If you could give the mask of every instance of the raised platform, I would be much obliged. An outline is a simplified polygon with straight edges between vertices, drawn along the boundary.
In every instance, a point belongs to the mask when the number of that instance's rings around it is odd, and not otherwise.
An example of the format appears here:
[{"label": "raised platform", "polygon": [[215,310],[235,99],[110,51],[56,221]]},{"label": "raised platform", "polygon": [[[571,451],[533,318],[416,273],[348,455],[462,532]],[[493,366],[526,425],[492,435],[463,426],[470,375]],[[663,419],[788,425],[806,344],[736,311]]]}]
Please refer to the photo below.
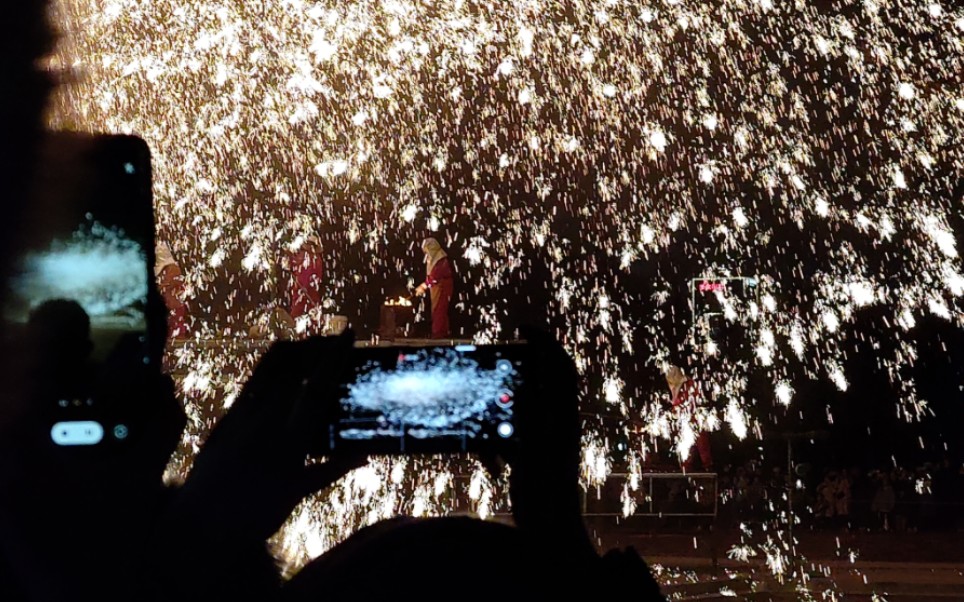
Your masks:
[{"label": "raised platform", "polygon": [[[629,489],[633,504],[629,516],[646,517],[716,517],[719,507],[718,474],[706,472],[642,472],[635,481],[635,489]],[[627,517],[623,500],[631,475],[624,473],[612,473],[604,484],[595,489],[583,492],[582,514],[587,517]]]},{"label": "raised platform", "polygon": [[393,340],[386,340],[380,339],[375,342],[363,340],[356,341],[355,347],[369,347],[373,346],[384,347],[419,347],[442,346],[467,345],[473,344],[473,339],[463,339],[449,338],[441,339],[419,338],[397,338]]},{"label": "raised platform", "polygon": [[[179,339],[172,341],[169,345],[170,351],[185,348],[212,349],[222,349],[236,351],[264,351],[273,344],[276,340],[245,337],[212,337],[200,339]],[[360,339],[355,341],[355,346],[360,348],[373,346],[386,347],[402,346],[407,347],[421,347],[450,345],[473,344],[472,339],[456,338],[435,339],[427,338],[400,338],[389,341],[379,338],[374,342],[370,339]]]}]

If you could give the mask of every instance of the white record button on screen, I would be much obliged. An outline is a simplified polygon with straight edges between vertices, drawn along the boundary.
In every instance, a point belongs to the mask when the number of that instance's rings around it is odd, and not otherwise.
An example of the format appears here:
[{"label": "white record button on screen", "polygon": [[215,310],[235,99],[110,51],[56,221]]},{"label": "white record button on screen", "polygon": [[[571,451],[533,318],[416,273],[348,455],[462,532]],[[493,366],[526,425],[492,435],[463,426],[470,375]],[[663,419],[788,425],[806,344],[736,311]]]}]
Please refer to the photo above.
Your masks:
[{"label": "white record button on screen", "polygon": [[504,438],[508,438],[512,436],[514,432],[514,428],[512,424],[508,422],[502,422],[497,426],[497,431],[500,436]]},{"label": "white record button on screen", "polygon": [[70,421],[55,423],[51,429],[51,438],[56,445],[65,446],[73,446],[94,445],[98,443],[102,440],[104,433],[102,425],[94,421]]}]

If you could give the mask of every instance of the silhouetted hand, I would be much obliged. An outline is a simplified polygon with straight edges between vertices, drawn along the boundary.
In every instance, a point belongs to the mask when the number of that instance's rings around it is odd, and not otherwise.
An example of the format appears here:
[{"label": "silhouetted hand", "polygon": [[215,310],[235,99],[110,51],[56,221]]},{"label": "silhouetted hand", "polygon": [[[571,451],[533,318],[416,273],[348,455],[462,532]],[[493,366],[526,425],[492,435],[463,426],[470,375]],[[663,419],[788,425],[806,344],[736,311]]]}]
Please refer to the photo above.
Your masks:
[{"label": "silhouetted hand", "polygon": [[540,558],[532,567],[545,566],[543,594],[558,598],[588,595],[600,599],[610,599],[631,590],[639,594],[640,600],[664,600],[645,562],[632,550],[611,550],[603,559],[599,556],[586,530],[581,511],[582,491],[579,481],[581,449],[581,427],[578,408],[578,375],[574,362],[558,342],[544,331],[523,327],[520,332],[529,343],[531,363],[526,375],[528,396],[526,409],[517,414],[518,426],[522,441],[519,451],[504,458],[510,466],[510,498],[515,522],[533,548],[533,557]]},{"label": "silhouetted hand", "polygon": [[585,529],[581,512],[581,488],[579,482],[581,430],[578,408],[578,375],[573,361],[559,343],[544,331],[523,327],[520,332],[529,344],[531,361],[526,374],[527,405],[517,413],[518,427],[522,442],[518,452],[503,458],[510,466],[510,496],[513,516],[517,526],[545,545],[553,547],[557,553],[575,558],[588,558],[597,556]]},{"label": "silhouetted hand", "polygon": [[[43,372],[24,371],[25,383],[14,393],[32,406],[20,415],[15,430],[0,438],[0,540],[21,584],[33,599],[130,599],[135,586],[135,554],[131,554],[146,538],[164,500],[162,472],[181,435],[185,419],[170,379],[142,361],[141,347],[134,336],[121,339],[93,392],[98,412],[91,417],[103,421],[106,441],[94,447],[57,447],[51,440],[51,413],[47,406],[56,402],[48,396]],[[114,421],[124,424],[130,435],[123,440],[115,440],[112,425]]]},{"label": "silhouetted hand", "polygon": [[361,458],[343,457],[323,463],[306,464],[307,456],[323,432],[323,411],[337,403],[341,378],[353,346],[353,335],[347,333],[338,337],[314,338],[299,342],[278,342],[265,353],[237,400],[213,431],[195,461],[189,477],[176,496],[160,536],[168,553],[178,554],[181,546],[189,547],[192,566],[180,587],[196,599],[203,598],[208,587],[216,588],[212,595],[226,594],[220,579],[244,580],[245,563],[264,548],[265,541],[281,527],[296,505],[309,495],[327,487],[365,461]]}]

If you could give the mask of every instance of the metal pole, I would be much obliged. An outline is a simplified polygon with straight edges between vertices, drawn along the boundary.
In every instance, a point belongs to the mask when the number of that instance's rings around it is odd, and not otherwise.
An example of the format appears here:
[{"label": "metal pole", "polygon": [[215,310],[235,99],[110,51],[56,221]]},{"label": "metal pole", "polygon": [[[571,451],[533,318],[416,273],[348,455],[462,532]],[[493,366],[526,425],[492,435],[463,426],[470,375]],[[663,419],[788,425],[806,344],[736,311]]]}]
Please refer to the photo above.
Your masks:
[{"label": "metal pole", "polygon": [[786,477],[787,491],[788,525],[788,533],[790,549],[790,567],[795,566],[796,557],[795,550],[795,543],[793,533],[793,525],[794,521],[793,510],[793,490],[794,486],[792,452],[792,438],[787,437],[787,473]]}]

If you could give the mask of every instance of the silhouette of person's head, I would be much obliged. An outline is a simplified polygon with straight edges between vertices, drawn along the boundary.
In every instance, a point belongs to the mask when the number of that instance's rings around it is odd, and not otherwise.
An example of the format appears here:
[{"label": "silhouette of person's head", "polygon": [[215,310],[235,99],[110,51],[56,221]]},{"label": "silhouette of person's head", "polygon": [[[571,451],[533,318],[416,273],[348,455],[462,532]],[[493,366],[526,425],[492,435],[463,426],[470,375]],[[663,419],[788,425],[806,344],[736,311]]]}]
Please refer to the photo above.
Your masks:
[{"label": "silhouette of person's head", "polygon": [[[89,315],[79,303],[70,299],[52,299],[43,302],[32,309],[28,317],[28,325],[32,328],[39,330],[34,331],[39,334],[42,330],[48,330],[57,337],[80,333],[82,330],[85,335],[89,331],[90,323]],[[66,332],[62,332],[47,328],[49,326],[74,328]]]},{"label": "silhouette of person's head", "polygon": [[27,333],[30,341],[50,359],[62,359],[69,362],[87,360],[92,349],[90,317],[81,305],[74,300],[57,299],[47,301],[36,307],[29,315]]},{"label": "silhouette of person's head", "polygon": [[428,600],[445,600],[454,597],[464,600],[496,599],[506,596],[510,599],[531,599],[547,587],[546,575],[533,560],[534,549],[518,529],[506,525],[463,517],[421,519],[401,518],[382,522],[362,530],[303,570],[286,586],[282,601],[287,602],[305,602],[318,599],[339,600],[406,598],[418,591],[418,598]]}]

